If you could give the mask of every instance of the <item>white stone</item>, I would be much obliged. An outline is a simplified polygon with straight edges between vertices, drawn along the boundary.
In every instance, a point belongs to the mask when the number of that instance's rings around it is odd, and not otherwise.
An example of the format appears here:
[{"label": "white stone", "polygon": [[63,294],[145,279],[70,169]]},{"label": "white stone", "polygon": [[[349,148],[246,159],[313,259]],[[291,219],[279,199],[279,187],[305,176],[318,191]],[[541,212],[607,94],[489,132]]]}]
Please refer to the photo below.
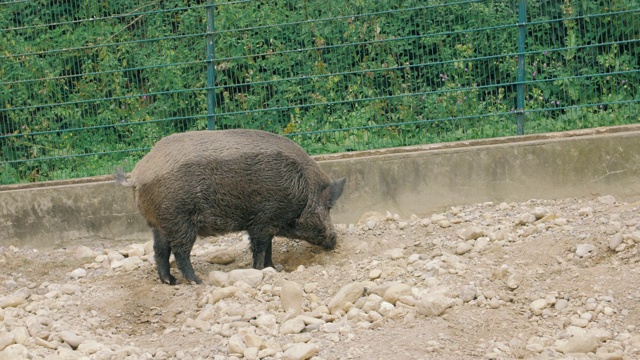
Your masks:
[{"label": "white stone", "polygon": [[239,290],[240,289],[234,286],[227,286],[229,287],[220,288],[216,288],[210,292],[211,300],[208,302],[211,304],[215,304],[221,300],[224,299],[234,296]]},{"label": "white stone", "polygon": [[513,290],[517,289],[520,285],[522,281],[522,276],[518,273],[512,273],[507,279],[506,284],[509,289]]},{"label": "white stone", "polygon": [[4,350],[7,347],[11,345],[16,343],[15,339],[15,335],[12,333],[5,333],[1,335],[0,336],[0,351]]},{"label": "white stone", "polygon": [[426,294],[423,298],[418,300],[417,304],[418,312],[423,315],[428,316],[437,316],[441,315],[450,307],[454,304],[454,300],[441,294],[438,293]]},{"label": "white stone", "polygon": [[371,230],[375,228],[377,224],[376,221],[372,220],[368,220],[366,223],[367,228],[370,230]]},{"label": "white stone", "polygon": [[208,322],[204,320],[187,318],[185,321],[185,326],[190,327],[201,330],[202,331],[207,331],[211,328],[211,324]]},{"label": "white stone", "polygon": [[310,358],[314,356],[320,350],[319,346],[313,343],[297,343],[285,351],[283,355],[283,359],[288,360],[305,360]]},{"label": "white stone", "polygon": [[71,278],[76,279],[83,277],[84,277],[87,275],[87,271],[85,269],[81,268],[76,268],[78,269],[73,270],[69,275]]},{"label": "white stone", "polygon": [[368,276],[370,280],[374,280],[380,278],[382,271],[379,269],[375,269],[370,271]]},{"label": "white stone", "polygon": [[87,258],[95,258],[97,254],[93,250],[86,246],[78,246],[73,252],[74,257],[78,259]]},{"label": "white stone", "polygon": [[84,340],[84,338],[75,334],[74,332],[70,331],[62,331],[60,334],[61,339],[74,349],[78,347]]},{"label": "white stone", "polygon": [[261,359],[269,357],[272,357],[278,353],[278,350],[271,348],[267,348],[260,350],[258,354],[258,358]]},{"label": "white stone", "polygon": [[259,359],[258,352],[259,354],[259,349],[254,347],[247,347],[244,352],[243,355],[244,359],[249,360],[257,360]]},{"label": "white stone", "polygon": [[408,285],[404,284],[392,284],[385,292],[383,296],[383,300],[395,305],[398,299],[402,296],[412,295],[412,287]]},{"label": "white stone", "polygon": [[280,294],[280,298],[282,309],[286,312],[292,310],[295,315],[301,314],[302,310],[303,291],[302,286],[295,282],[291,281],[286,281],[282,287]]},{"label": "white stone", "polygon": [[576,247],[576,254],[577,256],[582,258],[583,257],[589,256],[596,248],[594,245],[590,244],[578,244]]},{"label": "white stone", "polygon": [[400,259],[404,257],[404,250],[400,248],[395,248],[393,249],[392,249],[387,252],[392,260],[396,260]]},{"label": "white stone", "polygon": [[555,310],[560,311],[566,309],[569,304],[569,301],[565,299],[558,299],[554,305]]},{"label": "white stone", "polygon": [[464,302],[468,302],[473,300],[476,298],[477,290],[475,286],[471,285],[466,285],[461,288],[458,297]]},{"label": "white stone", "polygon": [[245,333],[243,339],[245,344],[248,348],[253,347],[260,349],[264,348],[265,343],[262,337],[252,333]]},{"label": "white stone", "polygon": [[13,307],[18,307],[26,302],[28,295],[25,291],[18,291],[17,292],[0,298],[0,309],[8,308]]},{"label": "white stone", "polygon": [[459,237],[466,241],[470,240],[474,240],[484,235],[484,233],[482,229],[476,226],[471,226],[473,227],[466,228],[460,231],[458,234]]},{"label": "white stone", "polygon": [[304,292],[308,294],[315,292],[318,287],[318,284],[313,282],[306,282],[303,287]]},{"label": "white stone", "polygon": [[228,273],[220,271],[211,271],[208,275],[208,282],[213,285],[216,286],[223,286],[227,283],[228,277]]},{"label": "white stone", "polygon": [[575,327],[584,328],[588,326],[589,322],[589,320],[581,318],[572,318],[571,321],[571,325]]},{"label": "white stone", "polygon": [[473,249],[473,247],[470,243],[464,242],[462,242],[456,247],[455,252],[457,255],[461,255],[465,254]]},{"label": "white stone", "polygon": [[81,287],[79,285],[73,284],[64,284],[61,289],[61,292],[64,294],[71,295],[77,293],[81,291]]},{"label": "white stone", "polygon": [[375,311],[379,310],[380,306],[384,299],[380,296],[375,294],[370,294],[366,299],[365,303],[363,304],[362,309],[364,312]]},{"label": "white stone", "polygon": [[320,326],[326,323],[324,320],[305,315],[299,315],[298,318],[300,318],[307,326],[312,325]]},{"label": "white stone", "polygon": [[609,247],[610,249],[615,251],[622,243],[623,241],[623,234],[621,233],[616,233],[616,234],[612,236],[609,242]]},{"label": "white stone", "polygon": [[217,250],[210,255],[207,261],[214,264],[227,265],[232,263],[236,260],[237,252],[232,248],[225,248]]},{"label": "white stone", "polygon": [[261,283],[263,279],[264,274],[260,270],[254,269],[237,269],[229,272],[227,283],[228,285],[232,285],[238,281],[242,281],[254,288],[257,288]]},{"label": "white stone", "polygon": [[264,314],[260,316],[255,320],[255,325],[259,327],[262,327],[267,329],[275,327],[277,323],[276,318],[274,315],[270,314]]},{"label": "white stone", "polygon": [[14,328],[13,328],[11,332],[14,336],[15,342],[19,344],[27,345],[27,340],[31,337],[27,327],[23,326],[18,326]]},{"label": "white stone", "polygon": [[145,255],[145,248],[143,244],[133,244],[128,247],[126,251],[127,257],[131,258],[132,257],[141,257]]},{"label": "white stone", "polygon": [[488,237],[483,236],[478,238],[475,241],[474,249],[476,252],[480,252],[484,250],[489,244],[490,240]]},{"label": "white stone", "polygon": [[79,345],[77,349],[78,351],[88,355],[94,354],[104,347],[105,346],[93,340],[86,340]]},{"label": "white stone", "polygon": [[246,349],[247,348],[244,342],[243,335],[239,334],[235,334],[229,338],[228,347],[228,352],[230,355],[233,354],[237,354],[242,355]]},{"label": "white stone", "polygon": [[610,195],[606,195],[606,196],[599,197],[598,200],[600,203],[605,204],[611,205],[616,203],[616,198]]},{"label": "white stone", "polygon": [[146,255],[152,255],[154,254],[153,245],[154,244],[153,240],[150,240],[143,245],[144,249]]},{"label": "white stone", "polygon": [[589,216],[593,215],[594,209],[590,207],[584,207],[578,210],[578,215],[581,216]]},{"label": "white stone", "polygon": [[14,344],[5,348],[4,350],[0,351],[0,360],[11,360],[28,359],[28,350],[24,345],[20,344]]},{"label": "white stone", "polygon": [[108,252],[107,250],[107,256],[109,260],[109,261],[113,262],[114,261],[119,261],[124,259],[125,258],[123,255],[116,251],[109,250]]},{"label": "white stone", "polygon": [[585,353],[594,352],[598,346],[598,342],[597,338],[590,334],[586,333],[584,334],[579,334],[575,335],[557,347],[558,351],[564,354],[577,353]]},{"label": "white stone", "polygon": [[549,303],[544,299],[537,299],[530,304],[530,309],[534,315],[541,315],[544,309],[546,309],[549,305]]},{"label": "white stone", "polygon": [[355,303],[358,298],[364,293],[365,288],[363,284],[359,282],[354,282],[349,284],[342,287],[338,292],[331,300],[328,305],[328,307],[331,313],[335,313],[340,310],[344,310],[346,303]]},{"label": "white stone", "polygon": [[282,324],[280,328],[280,334],[286,335],[287,334],[296,334],[301,332],[305,327],[306,326],[304,322],[301,318],[297,317],[295,318],[287,321]]},{"label": "white stone", "polygon": [[129,271],[133,270],[144,264],[144,263],[139,257],[135,256],[136,257],[129,257],[122,260],[120,262],[124,270]]},{"label": "white stone", "polygon": [[537,207],[533,210],[532,214],[537,218],[535,219],[541,219],[550,214],[550,213],[549,209],[542,207]]},{"label": "white stone", "polygon": [[537,220],[535,215],[534,215],[530,213],[525,213],[518,215],[516,218],[516,224],[518,225],[522,225],[531,224],[535,222]]}]

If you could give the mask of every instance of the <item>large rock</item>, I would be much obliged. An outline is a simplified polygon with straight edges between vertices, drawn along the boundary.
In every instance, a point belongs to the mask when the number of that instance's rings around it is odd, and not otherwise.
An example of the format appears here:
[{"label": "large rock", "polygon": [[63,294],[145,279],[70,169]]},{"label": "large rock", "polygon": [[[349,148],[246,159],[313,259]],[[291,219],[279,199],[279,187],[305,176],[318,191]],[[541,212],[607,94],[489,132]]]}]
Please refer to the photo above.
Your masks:
[{"label": "large rock", "polygon": [[210,263],[224,265],[230,264],[234,262],[236,258],[236,251],[230,247],[225,249],[217,250],[209,257],[208,262]]},{"label": "large rock", "polygon": [[482,229],[476,226],[472,226],[464,229],[458,233],[459,237],[464,240],[466,241],[470,240],[474,240],[482,236],[484,236],[484,233]]},{"label": "large rock", "polygon": [[280,299],[282,308],[286,312],[293,310],[294,315],[298,315],[302,313],[303,288],[298,283],[291,281],[287,281],[282,287],[280,294]]},{"label": "large rock", "polygon": [[286,335],[287,334],[296,334],[302,332],[306,325],[302,318],[297,317],[295,318],[287,321],[282,324],[280,328],[280,334]]},{"label": "large rock", "polygon": [[358,298],[363,294],[365,289],[364,284],[358,282],[354,282],[349,284],[342,287],[338,292],[331,300],[328,305],[328,307],[331,313],[334,313],[340,310],[344,310],[345,305],[350,302],[351,303],[355,303]]},{"label": "large rock", "polygon": [[0,351],[4,350],[7,347],[16,343],[15,336],[13,333],[7,333],[0,335]]},{"label": "large rock", "polygon": [[454,301],[453,299],[438,293],[428,294],[422,297],[417,303],[418,312],[423,315],[428,316],[438,316],[442,315],[445,311],[447,309],[453,305]]},{"label": "large rock", "polygon": [[577,334],[572,337],[562,344],[557,347],[558,351],[564,354],[577,353],[586,353],[593,352],[597,349],[598,345],[598,341],[596,337],[590,334],[586,333],[584,334]]},{"label": "large rock", "polygon": [[60,334],[61,339],[74,349],[76,349],[84,340],[84,338],[75,334],[74,332],[70,331],[62,331]]},{"label": "large rock", "polygon": [[214,289],[211,293],[211,304],[214,304],[223,299],[228,298],[233,296],[237,293],[239,289],[238,288],[233,286],[228,286],[230,287],[218,288]]},{"label": "large rock", "polygon": [[17,307],[25,303],[28,295],[25,291],[18,291],[14,293],[0,298],[0,309],[12,307]]},{"label": "large rock", "polygon": [[259,270],[255,269],[238,269],[230,271],[228,276],[227,283],[229,285],[234,285],[237,281],[241,281],[249,285],[254,288],[259,286],[263,279],[263,272]]},{"label": "large rock", "polygon": [[317,353],[318,353],[320,349],[318,345],[311,343],[299,343],[294,345],[290,348],[285,351],[283,355],[283,359],[288,360],[304,360],[308,359],[312,357]]},{"label": "large rock", "polygon": [[235,334],[229,338],[228,347],[228,352],[229,354],[233,354],[242,355],[246,349],[247,347],[245,343],[244,344],[244,339],[243,335],[239,334]]},{"label": "large rock", "polygon": [[533,301],[530,305],[530,309],[534,315],[541,315],[544,309],[546,309],[549,305],[549,303],[544,299],[538,299]]},{"label": "large rock", "polygon": [[0,351],[0,360],[9,360],[28,359],[28,352],[27,348],[23,345],[19,344],[15,344],[7,347],[4,350]]},{"label": "large rock", "polygon": [[402,296],[407,296],[412,294],[412,290],[411,286],[404,284],[392,284],[385,292],[383,296],[383,300],[395,305],[398,299]]},{"label": "large rock", "polygon": [[229,274],[225,272],[219,271],[211,271],[208,275],[208,280],[211,285],[220,286],[225,286],[229,277]]}]

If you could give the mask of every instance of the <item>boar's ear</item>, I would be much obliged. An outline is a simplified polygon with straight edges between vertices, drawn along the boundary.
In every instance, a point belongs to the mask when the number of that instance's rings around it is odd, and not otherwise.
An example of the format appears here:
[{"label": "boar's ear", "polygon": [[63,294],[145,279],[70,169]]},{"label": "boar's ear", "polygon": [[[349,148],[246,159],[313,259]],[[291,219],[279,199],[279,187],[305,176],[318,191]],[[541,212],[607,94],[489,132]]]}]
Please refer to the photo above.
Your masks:
[{"label": "boar's ear", "polygon": [[334,206],[337,200],[341,195],[347,178],[341,178],[341,179],[331,182],[329,186],[324,190],[325,199],[327,199],[327,205],[330,209]]}]

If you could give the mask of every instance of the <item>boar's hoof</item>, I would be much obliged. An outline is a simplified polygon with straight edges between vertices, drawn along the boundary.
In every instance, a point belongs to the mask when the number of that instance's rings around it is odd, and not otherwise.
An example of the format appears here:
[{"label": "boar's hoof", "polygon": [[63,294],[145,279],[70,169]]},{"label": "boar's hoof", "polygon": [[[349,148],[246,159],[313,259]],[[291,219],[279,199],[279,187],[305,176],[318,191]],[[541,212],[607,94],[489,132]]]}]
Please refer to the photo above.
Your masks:
[{"label": "boar's hoof", "polygon": [[159,277],[162,284],[176,285],[177,283],[177,281],[175,277],[170,274],[169,273],[168,278]]}]

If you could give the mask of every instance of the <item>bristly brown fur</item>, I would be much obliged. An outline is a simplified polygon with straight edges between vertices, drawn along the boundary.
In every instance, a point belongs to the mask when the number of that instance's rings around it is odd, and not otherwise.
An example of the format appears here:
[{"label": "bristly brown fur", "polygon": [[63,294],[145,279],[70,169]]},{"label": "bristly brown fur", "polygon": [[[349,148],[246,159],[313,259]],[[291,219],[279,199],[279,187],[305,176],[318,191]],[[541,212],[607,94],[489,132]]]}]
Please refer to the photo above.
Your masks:
[{"label": "bristly brown fur", "polygon": [[133,169],[129,182],[121,170],[114,176],[117,182],[133,188],[137,206],[153,231],[156,262],[162,282],[176,283],[169,271],[169,254],[174,253],[179,268],[187,280],[199,283],[200,279],[194,274],[190,260],[190,252],[197,236],[210,236],[245,230],[249,233],[253,255],[253,267],[259,269],[273,265],[271,253],[272,238],[276,235],[304,240],[328,249],[335,247],[336,235],[328,212],[341,194],[345,180],[332,181],[306,153],[301,147],[285,137],[257,130],[225,130],[221,131],[198,131],[171,135],[159,141],[154,147]]}]

